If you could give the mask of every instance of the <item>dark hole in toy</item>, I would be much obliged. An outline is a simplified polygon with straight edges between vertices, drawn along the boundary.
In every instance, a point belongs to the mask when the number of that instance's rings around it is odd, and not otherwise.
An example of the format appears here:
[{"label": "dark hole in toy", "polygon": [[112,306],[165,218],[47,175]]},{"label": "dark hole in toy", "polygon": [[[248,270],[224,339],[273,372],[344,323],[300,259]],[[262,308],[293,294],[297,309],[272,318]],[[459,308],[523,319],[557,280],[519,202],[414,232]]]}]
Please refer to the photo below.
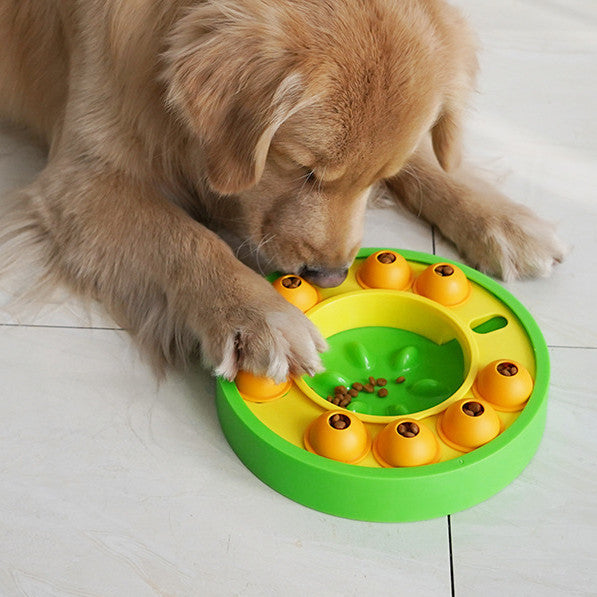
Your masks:
[{"label": "dark hole in toy", "polygon": [[484,408],[482,404],[474,401],[471,401],[464,404],[462,408],[464,413],[469,416],[473,417],[477,417],[483,414]]},{"label": "dark hole in toy", "polygon": [[412,422],[404,422],[399,424],[396,430],[402,436],[408,438],[412,438],[416,436],[420,431],[419,427],[416,423]]},{"label": "dark hole in toy", "polygon": [[345,429],[349,427],[351,423],[350,419],[348,416],[341,414],[337,413],[332,415],[328,421],[331,427],[340,430]]},{"label": "dark hole in toy", "polygon": [[387,252],[383,252],[385,253],[381,253],[377,256],[377,260],[382,263],[387,264],[393,263],[396,259],[396,257],[394,254]]},{"label": "dark hole in toy", "polygon": [[454,271],[453,267],[450,266],[450,265],[444,264],[436,267],[434,270],[437,274],[443,277],[449,276],[453,275]]},{"label": "dark hole in toy", "polygon": [[497,370],[501,375],[510,377],[515,375],[519,372],[517,366],[512,363],[508,362],[502,362],[497,365]]},{"label": "dark hole in toy", "polygon": [[293,289],[294,288],[298,288],[301,284],[301,280],[299,277],[295,276],[290,276],[282,280],[282,284],[284,287]]}]

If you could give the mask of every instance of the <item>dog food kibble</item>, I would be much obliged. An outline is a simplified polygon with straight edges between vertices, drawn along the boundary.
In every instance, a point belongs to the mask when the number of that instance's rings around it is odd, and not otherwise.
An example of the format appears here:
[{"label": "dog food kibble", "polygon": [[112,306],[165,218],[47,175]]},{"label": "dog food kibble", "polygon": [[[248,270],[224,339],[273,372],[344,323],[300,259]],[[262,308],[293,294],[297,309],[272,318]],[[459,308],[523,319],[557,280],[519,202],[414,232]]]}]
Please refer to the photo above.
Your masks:
[{"label": "dog food kibble", "polygon": [[393,263],[396,259],[396,257],[394,254],[387,252],[383,252],[385,253],[382,253],[377,256],[377,260],[382,263],[387,264]]},{"label": "dog food kibble", "polygon": [[342,400],[341,396],[337,394],[332,400],[332,403],[335,405],[339,405]]},{"label": "dog food kibble", "polygon": [[497,370],[501,375],[508,376],[512,376],[518,374],[518,368],[512,363],[504,362],[497,365]]},{"label": "dog food kibble", "polygon": [[374,377],[370,376],[369,376],[368,380],[371,385],[376,385],[376,379]]},{"label": "dog food kibble", "polygon": [[349,390],[348,391],[348,395],[352,397],[354,397],[358,396],[359,392],[356,389],[352,388]]},{"label": "dog food kibble", "polygon": [[340,401],[339,406],[344,408],[348,406],[351,402],[351,398],[350,396],[346,396]]},{"label": "dog food kibble", "polygon": [[397,429],[398,433],[402,436],[407,438],[411,438],[416,436],[419,432],[419,428],[417,424],[413,422],[404,422],[399,425]]},{"label": "dog food kibble", "polygon": [[436,267],[434,271],[438,274],[443,277],[452,275],[454,273],[454,269],[449,265],[443,265]]},{"label": "dog food kibble", "polygon": [[341,393],[343,394],[347,392],[347,390],[346,386],[341,385],[334,387],[334,392],[337,393]]},{"label": "dog food kibble", "polygon": [[380,388],[382,389],[378,390],[377,395],[380,397],[386,397],[388,394],[388,390],[384,388]]},{"label": "dog food kibble", "polygon": [[373,384],[369,383],[368,383],[364,385],[364,391],[368,393],[372,393],[374,392],[374,388]]},{"label": "dog food kibble", "polygon": [[358,392],[362,391],[364,387],[363,384],[362,384],[358,382],[354,382],[352,385],[352,388]]},{"label": "dog food kibble", "polygon": [[334,428],[340,430],[347,428],[350,424],[350,418],[345,415],[340,414],[336,413],[329,420],[329,424]]},{"label": "dog food kibble", "polygon": [[400,376],[396,379],[396,383],[399,384],[404,383],[405,379],[405,377],[404,376]]},{"label": "dog food kibble", "polygon": [[463,404],[463,412],[467,415],[472,417],[476,417],[482,415],[484,411],[483,405],[478,402],[473,401]]},{"label": "dog food kibble", "polygon": [[290,276],[288,277],[283,279],[282,281],[282,285],[287,288],[293,289],[298,288],[301,284],[301,280],[299,277],[295,276]]},{"label": "dog food kibble", "polygon": [[387,380],[384,378],[378,378],[376,381],[376,385],[382,387],[386,385],[387,384]]}]

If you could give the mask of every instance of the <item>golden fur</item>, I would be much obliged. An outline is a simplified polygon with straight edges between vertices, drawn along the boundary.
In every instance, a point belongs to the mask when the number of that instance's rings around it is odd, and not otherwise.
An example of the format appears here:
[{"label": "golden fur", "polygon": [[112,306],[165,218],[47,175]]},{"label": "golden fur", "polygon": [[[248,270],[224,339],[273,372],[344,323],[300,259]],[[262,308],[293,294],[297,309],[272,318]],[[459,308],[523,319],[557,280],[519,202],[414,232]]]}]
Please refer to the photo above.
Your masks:
[{"label": "golden fur", "polygon": [[230,379],[240,367],[277,378],[318,370],[325,343],[307,319],[275,293],[261,276],[239,261],[223,238],[249,249],[261,267],[303,274],[321,285],[339,284],[359,247],[367,198],[384,190],[433,224],[477,267],[507,277],[547,274],[563,250],[549,226],[461,168],[461,122],[477,68],[474,39],[459,13],[442,0],[134,0],[0,0],[0,34],[5,50],[0,57],[0,108],[5,116],[28,125],[49,145],[49,164],[32,184],[19,192],[24,209],[4,232],[5,247],[20,238],[41,249],[47,274],[64,279],[81,292],[100,298],[160,364],[184,361],[200,343],[204,362]]}]

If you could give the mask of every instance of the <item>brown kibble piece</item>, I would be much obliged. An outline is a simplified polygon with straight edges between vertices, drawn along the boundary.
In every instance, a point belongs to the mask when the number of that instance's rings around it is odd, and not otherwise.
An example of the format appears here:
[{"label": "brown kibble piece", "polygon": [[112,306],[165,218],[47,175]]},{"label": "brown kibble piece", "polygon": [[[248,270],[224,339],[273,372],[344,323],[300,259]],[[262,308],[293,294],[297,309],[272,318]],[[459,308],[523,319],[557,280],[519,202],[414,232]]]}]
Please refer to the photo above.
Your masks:
[{"label": "brown kibble piece", "polygon": [[327,401],[331,402],[333,401],[333,397],[329,395],[328,395],[326,399]]},{"label": "brown kibble piece", "polygon": [[387,264],[393,263],[396,259],[395,255],[389,252],[383,252],[385,253],[381,253],[377,256],[377,260],[382,263]]},{"label": "brown kibble piece", "polygon": [[364,386],[364,391],[368,393],[373,393],[374,391],[374,386],[370,383],[369,383]]},{"label": "brown kibble piece", "polygon": [[376,381],[376,385],[379,386],[383,387],[384,386],[387,384],[387,380],[384,378],[378,378]]},{"label": "brown kibble piece", "polygon": [[506,362],[498,363],[497,370],[501,375],[508,376],[512,376],[517,374],[518,370],[517,366],[512,363]]},{"label": "brown kibble piece", "polygon": [[371,385],[375,385],[376,384],[376,380],[373,376],[369,376],[368,380]]},{"label": "brown kibble piece", "polygon": [[443,277],[452,275],[454,272],[454,268],[449,265],[443,264],[445,265],[440,265],[435,268],[434,271],[438,274]]},{"label": "brown kibble piece", "polygon": [[294,289],[294,288],[298,288],[301,284],[302,283],[300,278],[296,276],[291,276],[287,277],[282,280],[282,285],[287,288]]},{"label": "brown kibble piece", "polygon": [[359,392],[355,389],[352,389],[348,390],[348,395],[352,397],[354,397],[358,396]]},{"label": "brown kibble piece", "polygon": [[346,386],[341,385],[334,387],[334,392],[337,393],[345,394],[347,391],[347,390]]},{"label": "brown kibble piece", "polygon": [[335,405],[339,405],[342,399],[341,396],[337,395],[333,398],[332,403]]},{"label": "brown kibble piece", "polygon": [[388,396],[388,390],[385,388],[380,388],[382,389],[378,390],[377,395],[380,397],[384,397]]},{"label": "brown kibble piece", "polygon": [[348,396],[344,398],[339,404],[340,407],[344,408],[349,405],[350,405],[351,401],[351,398]]},{"label": "brown kibble piece", "polygon": [[363,384],[359,383],[360,382],[356,382],[352,384],[352,388],[358,392],[362,391],[364,388]]},{"label": "brown kibble piece", "polygon": [[402,423],[398,425],[397,431],[400,435],[407,438],[411,438],[417,436],[420,430],[419,427],[416,423],[407,421]]},{"label": "brown kibble piece", "polygon": [[405,377],[404,376],[400,376],[396,379],[396,383],[399,384],[403,383],[405,381]]},{"label": "brown kibble piece", "polygon": [[464,404],[462,408],[464,413],[472,417],[476,417],[482,415],[484,411],[484,407],[480,402],[471,401]]},{"label": "brown kibble piece", "polygon": [[333,428],[341,430],[347,428],[350,424],[350,418],[345,415],[336,413],[329,419],[329,423]]}]

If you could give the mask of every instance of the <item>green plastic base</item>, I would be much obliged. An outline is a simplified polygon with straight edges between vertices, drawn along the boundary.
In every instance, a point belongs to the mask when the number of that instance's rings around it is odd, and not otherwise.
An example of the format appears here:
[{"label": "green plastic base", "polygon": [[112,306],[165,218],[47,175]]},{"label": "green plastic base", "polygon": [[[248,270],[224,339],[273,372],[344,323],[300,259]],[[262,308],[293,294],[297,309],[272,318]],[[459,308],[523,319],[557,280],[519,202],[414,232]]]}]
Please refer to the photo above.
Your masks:
[{"label": "green plastic base", "polygon": [[[415,521],[447,515],[470,507],[497,493],[518,476],[532,458],[540,442],[545,424],[549,378],[549,359],[546,344],[538,327],[526,309],[509,293],[493,280],[466,266],[457,264],[469,278],[508,306],[526,331],[535,359],[535,380],[533,392],[527,404],[513,423],[500,435],[485,445],[470,452],[436,464],[406,468],[377,468],[345,464],[313,454],[280,437],[257,418],[242,398],[233,383],[217,380],[217,409],[222,428],[229,443],[244,464],[260,479],[278,492],[299,503],[323,512],[352,519],[386,522]],[[436,256],[406,251],[398,251],[409,261],[427,264],[440,262]],[[363,249],[358,257],[366,257],[377,249]]]}]

